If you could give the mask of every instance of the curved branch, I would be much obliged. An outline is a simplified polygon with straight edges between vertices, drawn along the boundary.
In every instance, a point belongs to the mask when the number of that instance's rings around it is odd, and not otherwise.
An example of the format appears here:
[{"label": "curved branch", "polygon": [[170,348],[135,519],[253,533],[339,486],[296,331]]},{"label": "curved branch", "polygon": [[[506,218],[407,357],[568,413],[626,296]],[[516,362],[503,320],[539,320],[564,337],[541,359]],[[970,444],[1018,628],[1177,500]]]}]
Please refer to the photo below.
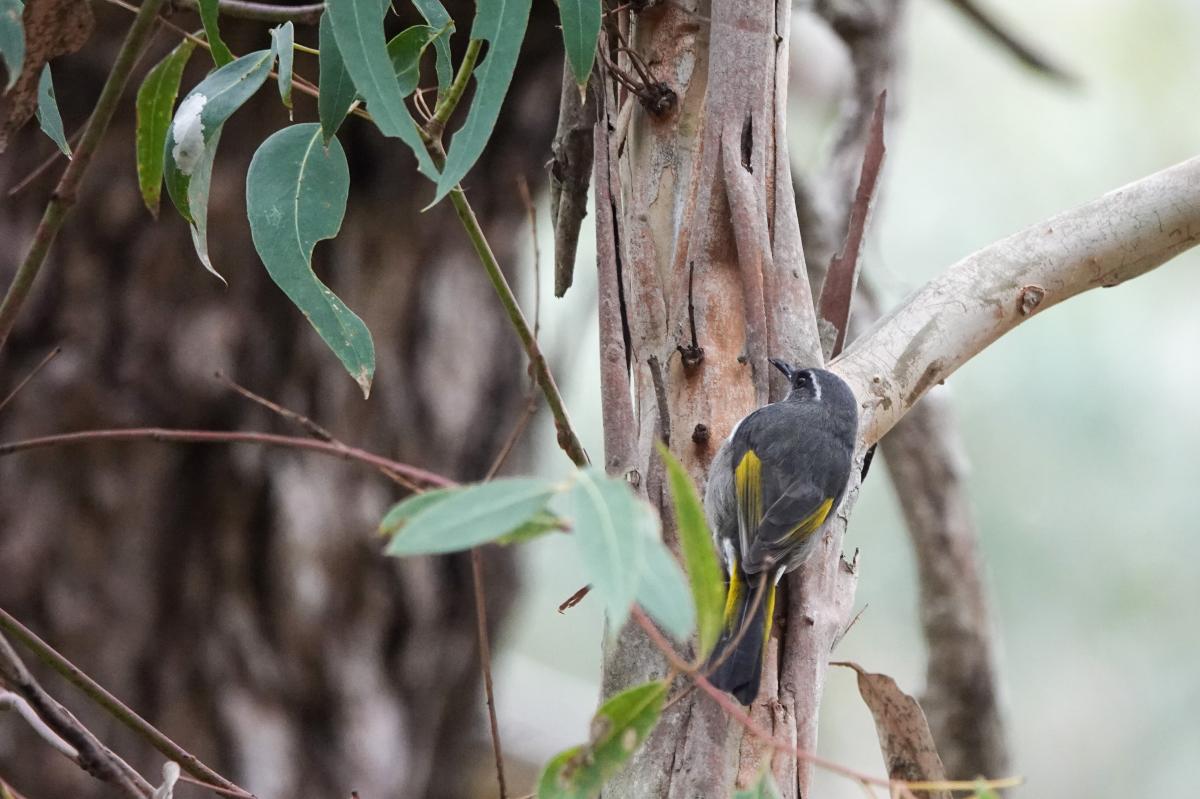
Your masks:
[{"label": "curved branch", "polygon": [[865,447],[876,442],[933,386],[941,382],[981,350],[1036,313],[1091,288],[1114,286],[1148,272],[1200,242],[1200,160],[1199,156],[1149,176],[1011,236],[970,255],[908,297],[900,307],[881,319],[837,360],[832,367],[848,381],[863,405],[861,429]]}]

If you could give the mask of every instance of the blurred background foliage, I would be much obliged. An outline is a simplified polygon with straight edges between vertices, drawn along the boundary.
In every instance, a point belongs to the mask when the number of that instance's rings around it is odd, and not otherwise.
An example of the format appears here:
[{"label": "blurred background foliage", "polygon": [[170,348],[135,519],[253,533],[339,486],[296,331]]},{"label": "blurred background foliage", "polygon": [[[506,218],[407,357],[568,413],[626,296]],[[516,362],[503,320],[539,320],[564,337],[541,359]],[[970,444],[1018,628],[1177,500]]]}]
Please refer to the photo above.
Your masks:
[{"label": "blurred background foliage", "polygon": [[[1193,786],[1200,731],[1193,710],[1200,705],[1200,645],[1190,613],[1200,600],[1195,564],[1200,561],[1200,492],[1196,492],[1200,329],[1200,253],[1191,252],[1139,281],[1075,298],[999,341],[947,382],[961,425],[1000,642],[1000,667],[1017,772],[1029,778],[1025,795],[1115,797],[1180,793]],[[1192,0],[1024,0],[989,4],[1008,27],[1077,77],[1076,85],[1055,84],[1032,73],[989,42],[944,1],[915,0],[906,23],[906,63],[892,97],[900,115],[888,134],[888,162],[865,265],[893,302],[982,245],[1200,152],[1196,78],[1200,73],[1200,6]],[[522,550],[527,587],[500,643],[497,695],[510,756],[535,764],[585,732],[598,695],[602,615],[591,599],[561,616],[555,608],[584,582],[568,541],[551,539]],[[873,472],[852,519],[846,546],[862,550],[858,604],[868,608],[836,654],[892,676],[913,694],[923,689],[924,669],[911,550],[885,470]],[[543,333],[578,429],[594,459],[601,451],[594,274],[584,267],[564,300],[551,297],[549,220],[539,219]],[[800,164],[816,162],[830,137],[845,66],[829,36],[798,12],[793,53],[800,58],[793,85],[794,142]],[[872,722],[848,671],[833,670],[823,708],[822,754],[858,768],[884,773]],[[537,470],[559,475],[567,466],[544,416],[537,427]],[[819,773],[819,797],[858,797],[859,786]],[[579,263],[589,264],[593,246],[586,224]]]}]

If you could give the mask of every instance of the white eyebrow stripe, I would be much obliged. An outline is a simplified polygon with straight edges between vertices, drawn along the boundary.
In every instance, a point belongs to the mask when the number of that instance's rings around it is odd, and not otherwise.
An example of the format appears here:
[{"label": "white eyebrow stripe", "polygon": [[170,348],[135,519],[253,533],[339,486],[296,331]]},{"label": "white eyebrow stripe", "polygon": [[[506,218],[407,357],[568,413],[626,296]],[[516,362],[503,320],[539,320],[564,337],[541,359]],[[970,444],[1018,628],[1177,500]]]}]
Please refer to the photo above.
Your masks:
[{"label": "white eyebrow stripe", "polygon": [[814,401],[819,401],[821,398],[821,386],[816,372],[810,372],[809,374],[814,393],[813,398]]}]

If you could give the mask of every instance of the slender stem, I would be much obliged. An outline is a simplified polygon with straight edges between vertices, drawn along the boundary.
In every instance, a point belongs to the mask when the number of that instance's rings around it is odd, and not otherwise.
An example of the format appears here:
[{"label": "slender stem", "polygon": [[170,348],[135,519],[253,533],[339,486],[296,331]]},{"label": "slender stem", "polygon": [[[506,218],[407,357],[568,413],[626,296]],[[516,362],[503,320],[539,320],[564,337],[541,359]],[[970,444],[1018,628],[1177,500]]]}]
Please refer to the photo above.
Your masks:
[{"label": "slender stem", "polygon": [[477,547],[471,550],[471,558],[478,637],[492,744],[500,799],[508,799],[507,789],[503,763],[503,754],[495,706],[490,647],[487,625],[486,601],[481,549]]},{"label": "slender stem", "polygon": [[61,353],[62,347],[56,346],[31,370],[3,400],[0,400],[0,411],[2,411],[14,398],[48,363]]},{"label": "slender stem", "polygon": [[[325,6],[324,2],[290,6],[272,3],[250,2],[243,0],[219,0],[219,14],[224,16],[271,23],[279,23],[291,21],[297,24],[317,24]],[[175,0],[178,4],[197,11],[199,7],[199,0]]]},{"label": "slender stem", "polygon": [[70,209],[75,203],[82,179],[108,127],[127,82],[143,46],[153,29],[153,24],[165,0],[144,0],[115,59],[77,148],[46,208],[25,258],[20,265],[0,304],[0,350],[12,330],[18,313],[29,293],[51,246]]},{"label": "slender stem", "polygon": [[469,43],[454,79],[444,96],[440,98],[436,104],[433,117],[425,128],[431,139],[436,139],[440,136],[453,112],[464,94],[475,66],[482,44],[482,40],[472,39]]},{"label": "slender stem", "polygon": [[94,430],[60,434],[0,444],[0,457],[31,449],[101,441],[130,441],[147,440],[160,442],[219,443],[250,443],[315,451],[367,464],[376,468],[394,472],[416,482],[432,486],[446,487],[455,485],[454,481],[431,472],[354,447],[335,442],[258,432],[189,430],[154,428],[127,428],[123,429]]},{"label": "slender stem", "polygon": [[248,798],[251,794],[215,772],[146,721],[115,697],[6,611],[0,607],[0,630],[11,635],[40,660],[74,685],[128,728],[138,734],[162,754],[180,764],[182,768],[195,777]]}]

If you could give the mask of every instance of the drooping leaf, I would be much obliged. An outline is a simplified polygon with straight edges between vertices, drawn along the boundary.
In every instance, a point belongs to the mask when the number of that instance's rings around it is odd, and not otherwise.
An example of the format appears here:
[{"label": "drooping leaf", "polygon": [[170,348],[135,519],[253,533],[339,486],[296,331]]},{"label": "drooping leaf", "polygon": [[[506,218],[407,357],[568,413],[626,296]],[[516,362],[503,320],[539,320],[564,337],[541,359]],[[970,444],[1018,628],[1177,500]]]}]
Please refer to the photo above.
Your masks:
[{"label": "drooping leaf", "polygon": [[325,13],[321,16],[319,26],[319,85],[318,108],[324,139],[326,143],[333,137],[348,113],[358,94],[352,79],[344,64],[333,30],[329,14]]},{"label": "drooping leaf", "polygon": [[780,799],[780,792],[772,774],[769,769],[763,771],[755,785],[748,789],[737,791],[732,799]]},{"label": "drooping leaf", "polygon": [[215,133],[204,150],[190,178],[187,191],[191,201],[192,218],[189,224],[190,233],[197,256],[208,271],[218,277],[224,283],[228,283],[213,267],[209,256],[207,238],[207,202],[211,181],[211,176],[222,128],[218,127]]},{"label": "drooping leaf", "polygon": [[425,148],[415,123],[404,102],[396,76],[387,52],[382,21],[385,8],[376,0],[328,0],[327,10],[344,64],[360,94],[366,99],[368,109],[374,122],[385,135],[399,138],[411,148],[416,156],[419,170],[433,180],[437,179],[438,172]]},{"label": "drooping leaf", "polygon": [[137,94],[136,105],[136,160],[139,185],[146,206],[154,217],[158,216],[163,176],[164,147],[183,71],[195,48],[195,42],[185,39],[147,74]]},{"label": "drooping leaf", "polygon": [[637,529],[639,500],[623,480],[608,477],[601,469],[593,467],[579,471],[568,495],[574,540],[594,590],[604,603],[614,630],[621,628],[637,595],[638,583],[644,567],[647,536]]},{"label": "drooping leaf", "polygon": [[399,556],[442,553],[467,549],[496,539],[515,530],[535,518],[545,507],[549,499],[561,488],[556,482],[535,478],[509,478],[463,487],[418,512],[404,523],[403,531],[392,538],[385,550],[387,554]]},{"label": "drooping leaf", "polygon": [[636,686],[621,692],[604,703],[593,718],[589,743],[566,750],[552,758],[538,778],[537,799],[592,799],[599,796],[606,781],[616,774],[643,742],[660,717],[669,686],[666,681],[655,681]]},{"label": "drooping leaf", "polygon": [[683,466],[671,453],[668,448],[660,443],[658,449],[668,474],[681,550],[687,570],[696,614],[698,630],[698,658],[706,657],[718,639],[721,630],[725,597],[724,579],[712,541],[703,506],[692,482]]},{"label": "drooping leaf", "polygon": [[426,25],[410,26],[387,42],[387,48],[402,95],[406,97],[415,90],[419,82],[420,66],[420,59],[426,48],[449,28],[440,30]]},{"label": "drooping leaf", "polygon": [[471,34],[471,39],[487,41],[488,49],[483,61],[474,71],[476,84],[471,106],[464,124],[451,138],[445,166],[440,177],[434,202],[440,201],[469,171],[479,158],[493,130],[510,83],[524,37],[532,0],[502,0],[504,1],[480,3]]},{"label": "drooping leaf", "polygon": [[375,367],[375,353],[370,333],[363,322],[317,278],[310,263],[316,242],[336,236],[344,215],[349,186],[349,172],[344,153],[336,138],[324,147],[319,123],[305,123],[282,129],[267,139],[258,149],[251,162],[246,181],[247,210],[254,244],[271,278],[299,308],[367,396],[369,392]]},{"label": "drooping leaf", "polygon": [[0,0],[0,57],[4,61],[8,76],[4,87],[5,91],[12,88],[20,75],[25,55],[25,42],[22,18],[24,6],[22,0]]},{"label": "drooping leaf", "polygon": [[600,0],[559,0],[559,9],[566,55],[577,84],[582,88],[587,84],[593,66],[601,23],[602,10]]},{"label": "drooping leaf", "polygon": [[274,57],[273,52],[269,49],[253,52],[217,69],[187,94],[180,104],[170,125],[164,146],[164,176],[169,196],[183,218],[191,223],[193,238],[197,243],[197,253],[208,270],[223,280],[207,256],[206,233],[198,215],[205,213],[208,199],[208,182],[194,179],[198,171],[206,163],[211,168],[221,128],[227,119],[262,86],[269,74]]},{"label": "drooping leaf", "polygon": [[444,91],[449,87],[453,80],[454,73],[449,41],[450,35],[454,28],[454,22],[440,0],[413,0],[414,5],[430,27],[440,30],[447,29],[446,35],[435,41],[436,63],[436,71],[438,79],[439,92]]},{"label": "drooping leaf", "polygon": [[294,50],[294,29],[292,21],[288,21],[283,24],[272,29],[271,34],[278,61],[277,73],[278,77],[278,85],[282,102],[287,109],[292,109],[292,85]]},{"label": "drooping leaf", "polygon": [[209,43],[212,57],[216,66],[221,67],[234,61],[235,57],[221,37],[219,29],[219,0],[198,0],[199,11],[206,38]]},{"label": "drooping leaf", "polygon": [[394,535],[416,514],[449,497],[459,489],[455,488],[444,488],[425,491],[421,493],[411,495],[400,502],[392,506],[381,521],[379,527],[380,534],[386,536]]},{"label": "drooping leaf", "polygon": [[[916,699],[901,690],[893,678],[887,675],[867,672],[855,663],[839,663],[856,671],[860,694],[874,717],[881,750],[888,769],[889,778],[910,781],[942,781],[946,779],[944,769],[924,713]],[[950,799],[951,795],[948,791],[918,792],[921,799]]]},{"label": "drooping leaf", "polygon": [[636,600],[651,617],[678,641],[686,641],[695,628],[696,614],[686,579],[681,568],[662,539],[657,516],[647,503],[638,500],[635,527],[645,538],[643,568],[638,580]]},{"label": "drooping leaf", "polygon": [[39,82],[36,114],[40,127],[67,157],[71,158],[71,149],[67,141],[60,112],[57,105],[50,65],[46,63],[43,67]]}]

